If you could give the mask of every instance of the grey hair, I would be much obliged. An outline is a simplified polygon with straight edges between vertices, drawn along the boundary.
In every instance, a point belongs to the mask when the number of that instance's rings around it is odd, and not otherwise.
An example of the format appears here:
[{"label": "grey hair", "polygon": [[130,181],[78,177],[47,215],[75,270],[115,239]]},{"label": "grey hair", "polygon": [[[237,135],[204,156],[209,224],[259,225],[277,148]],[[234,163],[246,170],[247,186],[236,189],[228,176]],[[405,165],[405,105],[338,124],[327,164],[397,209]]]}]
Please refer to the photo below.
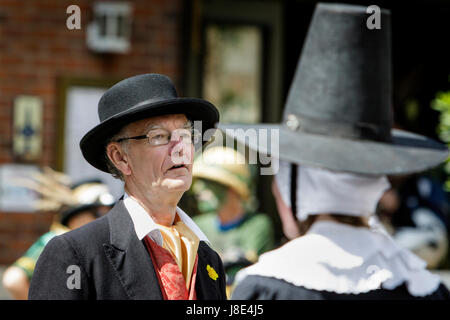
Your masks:
[{"label": "grey hair", "polygon": [[[124,137],[128,135],[128,126],[124,126],[119,132],[114,135],[109,139],[107,141],[105,145],[105,153],[104,151],[105,162],[108,172],[115,178],[124,181],[124,177],[122,173],[115,165],[111,160],[108,155],[107,152],[107,147],[111,142],[115,142],[120,138]],[[127,140],[120,142],[125,153],[126,151],[127,153],[127,147],[129,142],[130,141]]]}]

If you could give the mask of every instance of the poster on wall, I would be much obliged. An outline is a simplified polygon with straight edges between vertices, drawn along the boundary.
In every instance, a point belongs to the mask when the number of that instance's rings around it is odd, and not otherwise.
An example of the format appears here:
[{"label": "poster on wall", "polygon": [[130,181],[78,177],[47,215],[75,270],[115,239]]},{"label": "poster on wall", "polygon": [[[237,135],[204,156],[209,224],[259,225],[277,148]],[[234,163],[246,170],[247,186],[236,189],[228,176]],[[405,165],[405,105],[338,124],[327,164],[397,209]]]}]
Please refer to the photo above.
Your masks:
[{"label": "poster on wall", "polygon": [[13,124],[14,128],[13,141],[13,152],[16,157],[28,161],[34,161],[40,158],[42,151],[42,135],[43,113],[43,102],[41,98],[34,96],[20,95],[15,98],[14,103],[14,111]]}]

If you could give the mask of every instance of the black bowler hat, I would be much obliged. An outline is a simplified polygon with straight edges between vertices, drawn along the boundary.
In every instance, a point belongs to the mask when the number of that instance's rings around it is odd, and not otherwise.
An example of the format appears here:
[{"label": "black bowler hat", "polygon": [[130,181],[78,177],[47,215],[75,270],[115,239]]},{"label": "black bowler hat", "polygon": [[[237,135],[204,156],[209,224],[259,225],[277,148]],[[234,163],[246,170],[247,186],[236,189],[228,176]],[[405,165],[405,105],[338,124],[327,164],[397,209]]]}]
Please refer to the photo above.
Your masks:
[{"label": "black bowler hat", "polygon": [[80,148],[85,159],[92,165],[102,171],[108,172],[105,160],[105,152],[106,142],[124,126],[138,120],[150,117],[171,114],[185,114],[190,121],[202,121],[202,130],[204,131],[214,127],[219,120],[219,114],[215,106],[205,100],[194,98],[181,98],[177,96],[176,90],[172,82],[168,77],[158,74],[144,74],[125,79],[119,82],[106,91],[101,98],[98,105],[98,112],[101,123],[86,133],[80,142]]},{"label": "black bowler hat", "polygon": [[[444,161],[448,155],[448,150],[444,145],[423,136],[392,128],[391,24],[389,11],[382,9],[380,13],[380,29],[368,29],[367,21],[371,14],[366,13],[367,7],[342,4],[331,4],[319,3],[316,7],[308,32],[303,49],[289,93],[281,124],[240,125],[218,125],[222,129],[279,129],[279,158],[295,163],[320,167],[331,170],[373,175],[396,174],[404,174],[422,171],[432,167]],[[255,150],[269,154],[272,145],[254,141],[247,141],[244,135],[230,131],[226,133]]]}]

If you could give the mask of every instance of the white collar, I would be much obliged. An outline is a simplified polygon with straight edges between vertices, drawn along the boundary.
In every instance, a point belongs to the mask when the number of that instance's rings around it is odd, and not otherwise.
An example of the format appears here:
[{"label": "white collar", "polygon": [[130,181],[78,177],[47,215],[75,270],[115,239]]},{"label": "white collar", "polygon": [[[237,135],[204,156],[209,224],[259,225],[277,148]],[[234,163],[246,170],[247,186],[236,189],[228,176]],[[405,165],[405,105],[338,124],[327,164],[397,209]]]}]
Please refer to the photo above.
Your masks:
[{"label": "white collar", "polygon": [[240,271],[236,278],[239,283],[246,275],[260,275],[280,279],[298,286],[321,291],[327,291],[339,293],[358,294],[381,288],[391,290],[406,282],[409,293],[415,296],[424,296],[430,294],[436,290],[440,283],[439,277],[425,269],[426,263],[412,253],[398,246],[388,234],[379,230],[356,227],[328,221],[317,221],[306,235],[293,240],[281,247],[260,256],[259,262]]},{"label": "white collar", "polygon": [[[140,204],[126,193],[125,193],[123,201],[126,208],[133,222],[135,231],[137,236],[140,241],[147,235],[153,240],[160,245],[164,244],[163,243],[163,239],[161,233],[158,228],[156,224],[151,217]],[[196,234],[200,241],[204,241],[210,243],[208,239],[195,223],[181,208],[177,207],[177,213],[182,222],[188,227]]]}]

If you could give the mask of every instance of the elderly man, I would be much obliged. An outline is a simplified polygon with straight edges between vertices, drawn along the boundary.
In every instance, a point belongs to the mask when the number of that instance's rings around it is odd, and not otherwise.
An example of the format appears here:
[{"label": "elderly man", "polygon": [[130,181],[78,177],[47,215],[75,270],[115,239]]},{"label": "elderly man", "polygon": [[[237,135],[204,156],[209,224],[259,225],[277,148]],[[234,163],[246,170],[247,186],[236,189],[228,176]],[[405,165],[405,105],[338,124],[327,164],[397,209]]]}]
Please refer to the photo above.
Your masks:
[{"label": "elderly man", "polygon": [[205,100],[190,98],[179,98],[170,79],[159,74],[147,74],[128,78],[116,84],[105,93],[99,103],[99,116],[101,122],[84,136],[80,144],[83,155],[88,162],[100,170],[108,172],[124,181],[125,194],[107,215],[84,227],[57,237],[50,241],[38,261],[30,288],[29,299],[162,299],[169,300],[184,299],[226,299],[225,286],[225,276],[221,259],[209,246],[207,238],[190,218],[177,205],[184,192],[189,189],[192,181],[192,161],[194,150],[192,125],[194,121],[201,121],[204,129],[213,128],[219,117],[216,108]]}]

